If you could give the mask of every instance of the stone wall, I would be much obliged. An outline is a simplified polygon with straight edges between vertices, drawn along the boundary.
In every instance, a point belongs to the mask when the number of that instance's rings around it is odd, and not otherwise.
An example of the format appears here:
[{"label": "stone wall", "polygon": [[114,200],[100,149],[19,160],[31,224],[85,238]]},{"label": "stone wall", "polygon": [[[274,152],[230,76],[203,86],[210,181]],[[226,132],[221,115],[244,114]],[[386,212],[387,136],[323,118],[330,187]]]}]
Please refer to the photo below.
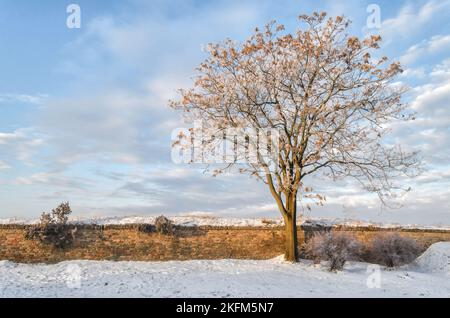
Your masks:
[{"label": "stone wall", "polygon": [[[174,236],[167,236],[155,233],[144,233],[137,230],[137,225],[119,225],[99,226],[85,225],[78,227],[77,237],[72,247],[62,250],[55,249],[39,242],[25,239],[26,225],[0,225],[0,260],[7,260],[30,263],[41,262],[53,263],[65,260],[79,259],[94,260],[135,260],[139,261],[158,260],[218,259],[225,258],[248,259],[268,259],[283,254],[284,244],[284,233],[282,227],[213,227],[179,228]],[[400,234],[416,239],[426,247],[434,242],[443,241],[450,241],[450,231],[426,230],[401,230]],[[332,230],[352,232],[361,242],[368,243],[377,233],[392,231],[388,229],[372,228],[359,228],[339,227]],[[298,230],[299,244],[304,241],[314,229],[306,228]]]}]

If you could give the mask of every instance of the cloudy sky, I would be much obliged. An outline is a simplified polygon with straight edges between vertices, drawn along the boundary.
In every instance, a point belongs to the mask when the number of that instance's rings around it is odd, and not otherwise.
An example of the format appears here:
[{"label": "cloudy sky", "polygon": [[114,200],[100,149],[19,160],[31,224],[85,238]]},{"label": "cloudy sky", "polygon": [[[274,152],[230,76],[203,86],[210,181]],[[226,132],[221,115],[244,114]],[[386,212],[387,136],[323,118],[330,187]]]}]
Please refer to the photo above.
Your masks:
[{"label": "cloudy sky", "polygon": [[[370,33],[380,33],[383,38],[383,53],[392,59],[401,61],[405,70],[399,80],[411,88],[405,98],[418,113],[417,120],[409,124],[396,125],[393,130],[395,140],[409,148],[421,150],[425,171],[421,176],[408,182],[413,189],[403,200],[401,209],[381,209],[376,197],[366,194],[350,182],[334,184],[326,180],[312,180],[313,186],[327,195],[327,205],[303,213],[308,216],[346,218],[390,222],[450,225],[450,19],[450,1],[261,1],[188,1],[136,0],[122,1],[77,1],[81,11],[81,28],[69,29],[66,24],[68,1],[0,1],[0,218],[19,217],[35,217],[64,200],[70,200],[75,216],[114,215],[177,214],[195,212],[249,217],[260,216],[278,217],[278,213],[264,184],[243,176],[230,175],[215,178],[203,173],[199,167],[172,164],[170,140],[172,130],[183,125],[180,115],[167,107],[167,99],[174,97],[176,88],[189,86],[196,66],[206,57],[202,49],[207,43],[220,41],[228,37],[239,40],[247,38],[255,27],[274,19],[285,24],[288,30],[295,30],[296,15],[324,10],[330,15],[344,14],[352,20],[351,33],[360,36]],[[379,29],[367,28],[367,6],[376,3],[381,10],[381,25]]]}]

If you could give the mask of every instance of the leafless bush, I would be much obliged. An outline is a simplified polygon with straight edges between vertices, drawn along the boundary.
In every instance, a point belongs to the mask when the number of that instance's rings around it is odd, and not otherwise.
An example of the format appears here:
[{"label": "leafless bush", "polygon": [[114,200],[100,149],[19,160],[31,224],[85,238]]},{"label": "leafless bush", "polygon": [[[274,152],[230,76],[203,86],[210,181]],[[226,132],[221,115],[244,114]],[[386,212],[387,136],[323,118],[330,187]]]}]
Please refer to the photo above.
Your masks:
[{"label": "leafless bush", "polygon": [[403,265],[411,262],[419,255],[421,251],[420,247],[416,241],[410,238],[404,237],[396,233],[388,233],[390,234],[382,233],[373,239],[369,252],[370,258],[376,262],[391,268]]},{"label": "leafless bush", "polygon": [[154,225],[150,224],[140,224],[137,226],[137,230],[140,232],[147,233],[154,233],[156,230]]},{"label": "leafless bush", "polygon": [[327,231],[327,232],[316,233],[309,239],[305,245],[305,250],[306,256],[310,257],[315,263],[319,263],[322,261],[329,261],[329,270],[332,271],[342,270],[346,261],[357,259],[362,248],[360,243],[351,236],[347,234],[343,233]]},{"label": "leafless bush", "polygon": [[31,240],[35,239],[45,244],[51,245],[56,248],[64,248],[70,246],[73,242],[77,228],[68,224],[68,216],[72,213],[69,202],[62,202],[57,208],[53,209],[51,213],[42,213],[39,223],[30,227],[25,234],[25,238]]},{"label": "leafless bush", "polygon": [[157,217],[155,221],[155,228],[158,233],[166,235],[173,235],[174,233],[174,225],[172,221],[165,217],[166,216],[160,215],[162,216]]}]

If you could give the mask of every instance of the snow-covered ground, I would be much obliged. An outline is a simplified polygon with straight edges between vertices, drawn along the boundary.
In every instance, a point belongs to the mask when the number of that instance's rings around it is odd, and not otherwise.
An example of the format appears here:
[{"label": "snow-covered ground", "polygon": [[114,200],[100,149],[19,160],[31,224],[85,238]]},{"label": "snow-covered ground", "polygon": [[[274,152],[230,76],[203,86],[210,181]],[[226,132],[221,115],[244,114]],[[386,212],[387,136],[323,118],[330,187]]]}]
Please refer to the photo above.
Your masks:
[{"label": "snow-covered ground", "polygon": [[[190,226],[253,226],[274,226],[283,224],[282,219],[280,218],[225,218],[201,215],[182,215],[180,216],[169,216],[167,217],[177,225]],[[71,217],[69,222],[83,224],[112,225],[139,224],[153,224],[157,216],[152,215],[150,216],[126,216],[104,217],[94,217],[90,218],[84,217]],[[34,224],[39,222],[39,219],[6,218],[7,219],[0,219],[0,224]]]},{"label": "snow-covered ground", "polygon": [[152,262],[71,261],[50,265],[42,265],[18,264],[6,261],[0,261],[0,297],[7,297],[450,297],[450,243],[438,243],[433,245],[413,264],[396,270],[385,270],[366,263],[348,263],[343,272],[331,273],[326,270],[325,265],[314,265],[307,261],[296,264],[287,263],[280,257],[265,261],[243,260],[216,260]]},{"label": "snow-covered ground", "polygon": [[[196,214],[186,214],[188,215],[168,216],[176,225],[191,226],[229,226],[246,227],[244,226],[265,227],[278,226],[283,224],[282,218],[244,218],[218,217],[210,215]],[[342,225],[352,227],[362,227],[371,226],[383,228],[423,229],[446,230],[450,230],[450,225],[444,225],[424,226],[413,224],[379,223],[347,219],[334,219],[312,218],[301,218],[299,224],[317,224],[325,226],[333,226]],[[157,216],[115,216],[113,217],[94,217],[90,218],[84,217],[72,217],[69,222],[81,224],[115,225],[136,224],[153,224]],[[38,222],[38,219],[5,218],[7,219],[0,219],[0,224],[34,224]]]}]

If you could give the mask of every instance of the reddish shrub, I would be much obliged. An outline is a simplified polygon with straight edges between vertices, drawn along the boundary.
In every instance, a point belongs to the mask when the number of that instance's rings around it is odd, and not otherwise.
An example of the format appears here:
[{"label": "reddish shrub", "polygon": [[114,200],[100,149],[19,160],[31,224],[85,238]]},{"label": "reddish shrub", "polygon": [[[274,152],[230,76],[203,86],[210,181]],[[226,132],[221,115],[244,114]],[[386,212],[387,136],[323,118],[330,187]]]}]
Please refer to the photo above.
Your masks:
[{"label": "reddish shrub", "polygon": [[305,254],[309,257],[316,263],[320,263],[322,261],[329,261],[329,267],[330,271],[342,270],[346,261],[357,259],[361,250],[361,244],[351,236],[345,233],[325,232],[314,234],[307,242],[305,245]]},{"label": "reddish shrub", "polygon": [[397,267],[411,262],[419,255],[421,251],[420,247],[415,240],[402,236],[397,233],[388,233],[390,234],[382,233],[373,239],[369,252],[370,258],[374,261],[388,267]]}]

